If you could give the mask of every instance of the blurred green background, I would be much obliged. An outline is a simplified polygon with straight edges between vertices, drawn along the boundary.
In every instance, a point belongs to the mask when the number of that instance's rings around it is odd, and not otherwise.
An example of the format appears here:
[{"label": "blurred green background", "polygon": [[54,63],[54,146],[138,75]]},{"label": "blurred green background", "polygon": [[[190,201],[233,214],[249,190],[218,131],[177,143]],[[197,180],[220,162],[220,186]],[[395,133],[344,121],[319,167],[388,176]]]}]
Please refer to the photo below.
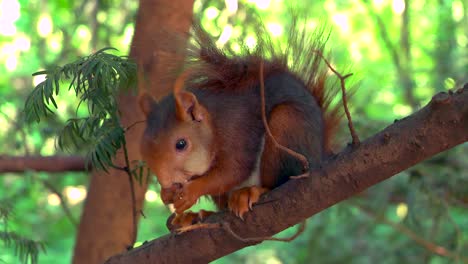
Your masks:
[{"label": "blurred green background", "polygon": [[[362,139],[372,135],[394,121],[411,113],[428,102],[435,93],[458,87],[468,80],[468,3],[463,0],[403,0],[383,1],[351,0],[291,1],[277,0],[199,1],[194,4],[194,14],[201,19],[203,26],[218,39],[218,45],[230,45],[234,50],[239,43],[229,43],[229,39],[243,39],[247,45],[255,45],[256,31],[248,22],[260,18],[275,39],[284,41],[287,27],[292,21],[290,6],[307,16],[310,29],[326,24],[332,30],[328,46],[333,64],[343,73],[354,72],[349,85],[359,87],[351,102],[356,128]],[[468,145],[466,143],[420,164],[376,186],[309,219],[306,231],[292,243],[266,242],[240,251],[216,261],[218,263],[468,263]],[[39,124],[24,125],[21,113],[27,95],[41,79],[30,74],[53,65],[64,64],[108,46],[117,48],[122,55],[127,54],[133,33],[138,2],[127,0],[51,1],[29,0],[0,0],[0,155],[59,155],[54,143],[57,132],[74,112],[77,100],[72,96],[60,96],[58,114]],[[40,252],[39,263],[69,263],[72,255],[77,223],[79,219],[89,177],[87,173],[39,173],[31,171],[22,174],[0,173],[0,202],[12,208],[7,227],[24,237],[46,243],[46,252]],[[138,239],[140,243],[167,233],[165,223],[170,212],[159,199],[158,187],[154,181],[146,195],[145,218],[141,218]],[[0,242],[0,263],[19,263],[13,249]],[[338,149],[350,140],[344,129],[339,138]],[[210,208],[211,204],[204,199],[197,207]],[[292,227],[278,236],[286,236],[295,233]],[[0,221],[0,229],[6,225]]]}]

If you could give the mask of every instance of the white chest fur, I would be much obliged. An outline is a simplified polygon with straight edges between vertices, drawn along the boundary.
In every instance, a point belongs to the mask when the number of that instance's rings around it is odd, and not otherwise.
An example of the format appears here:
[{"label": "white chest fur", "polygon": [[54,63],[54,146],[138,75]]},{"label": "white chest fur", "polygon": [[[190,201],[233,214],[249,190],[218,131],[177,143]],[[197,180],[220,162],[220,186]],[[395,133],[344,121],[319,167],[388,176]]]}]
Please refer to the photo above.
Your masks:
[{"label": "white chest fur", "polygon": [[262,155],[264,151],[265,139],[265,135],[263,135],[261,141],[261,145],[259,150],[257,154],[256,161],[254,168],[251,173],[248,179],[247,179],[236,187],[234,189],[236,190],[244,187],[255,186],[260,186],[261,181],[260,180],[260,167]]}]

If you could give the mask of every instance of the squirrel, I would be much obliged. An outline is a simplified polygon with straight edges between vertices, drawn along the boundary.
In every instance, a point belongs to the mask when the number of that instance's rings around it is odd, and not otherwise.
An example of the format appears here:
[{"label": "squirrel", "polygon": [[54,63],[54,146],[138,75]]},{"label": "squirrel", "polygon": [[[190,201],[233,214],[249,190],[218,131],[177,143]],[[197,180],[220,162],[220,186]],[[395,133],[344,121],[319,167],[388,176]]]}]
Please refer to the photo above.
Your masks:
[{"label": "squirrel", "polygon": [[[310,34],[303,30],[293,30],[290,34],[287,48],[277,48],[266,33],[260,34],[255,51],[246,47],[240,54],[218,48],[215,41],[200,26],[194,25],[193,30],[194,43],[187,55],[187,68],[176,80],[173,93],[158,101],[146,93],[139,96],[139,105],[147,119],[144,133],[141,140],[141,155],[161,185],[161,198],[165,204],[173,203],[177,215],[172,223],[177,226],[189,225],[199,221],[208,214],[204,210],[199,213],[186,212],[201,196],[210,195],[219,209],[228,209],[241,218],[250,210],[262,194],[283,184],[292,176],[304,173],[301,161],[278,148],[267,134],[262,118],[263,106],[271,134],[278,143],[306,157],[311,169],[317,168],[331,152],[332,138],[340,121],[339,108],[330,104],[339,89],[329,85],[327,69],[321,55],[325,44],[323,30]],[[261,102],[260,70],[264,75],[264,107]]]}]

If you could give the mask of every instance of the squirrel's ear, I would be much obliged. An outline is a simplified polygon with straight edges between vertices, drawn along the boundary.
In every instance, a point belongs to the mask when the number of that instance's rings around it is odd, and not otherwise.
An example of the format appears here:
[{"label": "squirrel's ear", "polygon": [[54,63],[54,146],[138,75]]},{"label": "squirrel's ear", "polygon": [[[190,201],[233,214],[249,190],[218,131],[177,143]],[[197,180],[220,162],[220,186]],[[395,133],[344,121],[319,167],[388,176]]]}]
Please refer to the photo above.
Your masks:
[{"label": "squirrel's ear", "polygon": [[149,94],[145,92],[146,93],[141,94],[138,99],[140,108],[146,117],[148,117],[153,107],[157,105],[157,104],[153,97]]},{"label": "squirrel's ear", "polygon": [[191,70],[186,70],[176,79],[174,87],[174,95],[176,106],[176,116],[179,120],[184,121],[196,121],[201,122],[204,118],[204,109],[199,103],[196,97],[193,93],[189,92],[183,90],[184,83],[191,73]]},{"label": "squirrel's ear", "polygon": [[184,91],[180,91],[174,95],[176,103],[176,116],[179,120],[184,121],[191,120],[201,122],[204,118],[203,107],[199,103],[196,97],[193,93]]}]

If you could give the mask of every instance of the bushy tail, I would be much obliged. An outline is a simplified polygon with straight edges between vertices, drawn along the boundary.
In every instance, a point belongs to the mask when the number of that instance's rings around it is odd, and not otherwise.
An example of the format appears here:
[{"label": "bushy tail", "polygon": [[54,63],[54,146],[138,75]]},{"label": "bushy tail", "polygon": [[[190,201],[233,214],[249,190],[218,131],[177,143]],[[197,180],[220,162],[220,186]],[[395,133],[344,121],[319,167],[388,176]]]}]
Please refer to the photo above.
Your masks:
[{"label": "bushy tail", "polygon": [[324,141],[325,151],[330,154],[332,139],[336,132],[343,115],[339,104],[331,104],[340,89],[336,81],[330,81],[336,79],[330,72],[324,60],[323,50],[328,37],[324,28],[319,29],[312,33],[306,31],[304,24],[300,26],[295,19],[285,47],[273,42],[263,25],[254,25],[262,32],[258,33],[257,43],[255,49],[250,49],[246,46],[241,46],[240,51],[234,51],[228,48],[220,49],[212,38],[196,23],[193,28],[193,41],[188,50],[186,63],[192,73],[191,85],[206,89],[223,87],[223,89],[240,89],[258,84],[259,76],[260,62],[264,60],[264,72],[265,76],[278,72],[290,72],[303,82],[316,99],[323,112],[324,126]]}]

